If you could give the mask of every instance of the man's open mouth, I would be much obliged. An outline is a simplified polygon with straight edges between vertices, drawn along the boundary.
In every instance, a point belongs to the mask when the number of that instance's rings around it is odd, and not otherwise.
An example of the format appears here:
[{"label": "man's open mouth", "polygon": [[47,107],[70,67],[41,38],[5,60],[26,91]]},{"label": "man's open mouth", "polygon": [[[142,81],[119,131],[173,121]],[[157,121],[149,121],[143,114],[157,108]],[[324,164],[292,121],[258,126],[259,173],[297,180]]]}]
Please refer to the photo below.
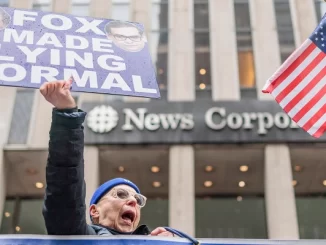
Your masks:
[{"label": "man's open mouth", "polygon": [[135,219],[135,213],[131,211],[127,211],[123,213],[121,217],[122,217],[122,219],[128,223],[133,223],[133,222]]}]

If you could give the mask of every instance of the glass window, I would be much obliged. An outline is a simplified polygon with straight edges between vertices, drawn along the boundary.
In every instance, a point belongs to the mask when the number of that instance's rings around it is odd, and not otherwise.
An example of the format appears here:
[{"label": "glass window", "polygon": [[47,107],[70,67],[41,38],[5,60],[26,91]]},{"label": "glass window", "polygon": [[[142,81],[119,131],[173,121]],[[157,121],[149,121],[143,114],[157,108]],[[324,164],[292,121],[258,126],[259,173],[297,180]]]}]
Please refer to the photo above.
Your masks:
[{"label": "glass window", "polygon": [[88,16],[90,15],[89,6],[90,5],[73,5],[71,10],[71,14],[77,16]]},{"label": "glass window", "polygon": [[240,51],[239,49],[238,54],[238,61],[239,69],[240,85],[242,89],[244,89],[248,88],[248,89],[256,87],[255,86],[255,75],[253,51],[252,50],[244,51]]},{"label": "glass window", "polygon": [[264,146],[235,148],[229,147],[213,146],[209,147],[205,146],[197,146],[195,150],[195,187],[196,199],[195,203],[196,237],[205,238],[224,238],[267,239],[267,226],[265,209],[264,186]]},{"label": "glass window", "polygon": [[90,7],[89,0],[76,0],[72,2],[71,13],[72,14],[78,16],[90,16]]},{"label": "glass window", "polygon": [[6,200],[2,216],[2,222],[0,222],[0,234],[10,234],[14,233],[14,226],[13,221],[15,206],[15,200]]},{"label": "glass window", "polygon": [[265,209],[264,197],[249,197],[235,196],[233,197],[220,197],[203,199],[197,198],[195,203],[196,211],[196,237],[207,238],[230,238],[253,239],[262,239],[267,238],[266,230]]},{"label": "glass window", "polygon": [[324,208],[326,204],[326,179],[325,175],[326,167],[326,163],[324,155],[324,146],[316,144],[314,147],[295,145],[290,146],[290,152],[292,167],[293,184],[295,193],[297,213],[299,228],[300,239],[326,239],[326,225],[325,212]]},{"label": "glass window", "polygon": [[166,99],[167,88],[168,70],[168,40],[169,36],[168,27],[168,18],[169,14],[168,9],[168,0],[152,0],[152,14],[150,44],[150,50],[153,63],[156,69],[156,75],[157,79],[163,99]]},{"label": "glass window", "polygon": [[[152,50],[151,54],[152,56],[152,61],[154,65],[155,68],[156,66],[156,75],[157,79],[160,89],[161,90],[166,92],[167,88],[168,70],[168,60],[167,43],[165,47],[162,47],[161,51],[159,46],[157,49]],[[153,42],[153,39],[159,34],[157,33],[152,33],[152,37],[151,42]]]},{"label": "glass window", "polygon": [[168,1],[166,0],[153,0],[152,7],[152,19],[151,26],[152,30],[161,31],[165,30],[166,32],[168,29]]},{"label": "glass window", "polygon": [[253,48],[252,41],[251,23],[250,18],[249,4],[248,0],[235,0],[234,4],[235,16],[236,32],[237,42],[238,58],[239,78],[241,93],[241,98],[256,98],[256,82],[255,69]]},{"label": "glass window", "polygon": [[208,0],[195,0],[194,3],[195,4],[194,9],[194,17],[195,21],[194,25],[195,29],[203,29],[207,30],[209,27],[209,15],[208,4]]},{"label": "glass window", "polygon": [[27,89],[18,89],[16,93],[15,101],[11,124],[8,141],[8,144],[26,144],[28,135],[31,116],[33,105],[35,90]]},{"label": "glass window", "polygon": [[315,2],[315,7],[317,19],[318,24],[320,22],[323,16],[326,12],[326,3],[322,0],[314,0]]},{"label": "glass window", "polygon": [[210,61],[210,53],[208,52],[197,52],[196,55],[195,65],[196,69],[196,85],[200,90],[210,89],[211,73],[210,64],[209,59]]},{"label": "glass window", "polygon": [[111,18],[116,20],[129,21],[130,19],[130,0],[113,0],[112,3],[112,7]]},{"label": "glass window", "polygon": [[9,0],[0,0],[0,6],[4,7],[8,7],[9,5]]},{"label": "glass window", "polygon": [[169,226],[168,215],[169,210],[168,207],[168,199],[166,198],[164,199],[160,198],[154,199],[156,198],[152,198],[147,200],[146,205],[141,211],[141,221],[139,221],[143,224],[147,224],[150,230],[152,230],[158,227],[167,226]]},{"label": "glass window", "polygon": [[52,12],[52,8],[50,4],[49,5],[45,4],[45,5],[38,4],[34,4],[33,7],[33,9],[40,11],[48,12]]},{"label": "glass window", "polygon": [[250,31],[251,29],[251,24],[249,10],[249,4],[247,0],[242,1],[240,0],[235,0],[235,17],[236,29],[239,30],[245,30]]},{"label": "glass window", "polygon": [[120,4],[116,4],[113,9],[112,12],[112,19],[125,21],[129,21],[130,17],[129,10],[129,6],[127,5]]},{"label": "glass window", "polygon": [[36,10],[43,11],[51,12],[52,10],[52,2],[49,0],[34,0],[33,2],[33,6],[32,8]]},{"label": "glass window", "polygon": [[6,200],[0,234],[31,234],[46,235],[47,233],[42,212],[43,203],[43,199],[22,199],[18,197],[15,199],[10,199]]},{"label": "glass window", "polygon": [[208,31],[203,31],[205,32],[197,32],[195,36],[195,45],[196,49],[198,49],[199,53],[202,49],[202,51],[207,52],[209,50],[210,42],[209,35]]},{"label": "glass window", "polygon": [[297,215],[298,215],[299,227],[300,239],[326,239],[326,227],[325,212],[324,208],[326,204],[326,193],[314,196],[312,194],[311,196],[301,197],[300,196],[296,197]]},{"label": "glass window", "polygon": [[209,19],[209,5],[208,0],[194,0],[194,33],[195,55],[195,82],[197,93],[197,97],[201,97],[200,95],[206,91],[210,91],[211,87],[211,76],[210,65],[211,67],[210,52]]},{"label": "glass window", "polygon": [[49,4],[53,1],[49,0],[33,0],[33,4],[41,4],[39,5],[45,4]]},{"label": "glass window", "polygon": [[20,227],[19,232],[16,229],[17,233],[28,234],[47,234],[47,232],[45,226],[44,219],[42,213],[43,200],[41,199],[37,199],[39,200],[21,200],[20,206],[19,215],[16,227]]},{"label": "glass window", "polygon": [[295,43],[292,23],[291,12],[290,7],[289,0],[274,0],[274,6],[275,10],[276,20],[280,50],[281,62],[283,63],[290,55],[295,49]]}]

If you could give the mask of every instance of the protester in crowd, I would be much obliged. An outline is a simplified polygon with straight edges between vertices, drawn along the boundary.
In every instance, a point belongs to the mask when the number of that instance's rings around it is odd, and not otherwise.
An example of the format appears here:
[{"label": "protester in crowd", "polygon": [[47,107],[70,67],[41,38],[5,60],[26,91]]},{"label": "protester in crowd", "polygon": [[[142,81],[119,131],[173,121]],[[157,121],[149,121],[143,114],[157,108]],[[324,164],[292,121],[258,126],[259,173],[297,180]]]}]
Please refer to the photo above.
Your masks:
[{"label": "protester in crowd", "polygon": [[119,21],[110,21],[105,27],[105,31],[108,38],[108,39],[112,40],[115,45],[120,48],[126,51],[131,52],[138,52],[142,50],[144,48],[146,40],[145,36],[142,29],[135,24],[129,22]]},{"label": "protester in crowd", "polygon": [[49,235],[108,235],[127,234],[161,236],[175,236],[163,227],[156,228],[151,233],[146,225],[142,225],[138,226],[141,216],[141,208],[145,207],[146,199],[140,192],[139,188],[131,181],[120,178],[110,180],[99,187],[95,192],[91,199],[89,212],[92,224],[87,224],[86,219],[85,191],[84,170],[84,161],[83,157],[84,147],[84,143],[83,122],[87,113],[77,108],[75,101],[70,93],[70,89],[72,82],[72,78],[67,81],[46,82],[41,86],[40,91],[44,98],[54,106],[52,113],[52,122],[50,132],[49,151],[46,169],[46,188],[43,212],[46,227]]}]

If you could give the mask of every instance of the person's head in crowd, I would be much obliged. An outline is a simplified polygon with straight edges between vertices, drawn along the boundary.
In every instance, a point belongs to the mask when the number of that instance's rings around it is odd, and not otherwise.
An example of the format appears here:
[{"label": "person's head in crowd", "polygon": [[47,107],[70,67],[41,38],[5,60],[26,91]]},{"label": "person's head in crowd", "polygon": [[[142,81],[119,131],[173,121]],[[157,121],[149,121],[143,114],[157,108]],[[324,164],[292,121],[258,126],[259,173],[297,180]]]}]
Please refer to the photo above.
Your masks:
[{"label": "person's head in crowd", "polygon": [[110,180],[100,186],[94,193],[91,199],[89,212],[93,224],[107,227],[117,231],[129,233],[134,231],[137,227],[139,223],[141,214],[140,209],[145,206],[147,198],[141,194],[139,188],[135,184],[128,180],[121,178],[116,178],[111,180]]},{"label": "person's head in crowd", "polygon": [[9,14],[2,8],[0,6],[0,30],[2,30],[6,28],[9,24],[11,20],[11,18]]},{"label": "person's head in crowd", "polygon": [[129,22],[119,21],[110,21],[105,27],[105,31],[108,38],[113,41],[114,44],[118,47],[126,51],[131,52],[136,52],[140,51],[144,48],[146,40],[146,38],[144,34],[142,29],[135,24]]}]

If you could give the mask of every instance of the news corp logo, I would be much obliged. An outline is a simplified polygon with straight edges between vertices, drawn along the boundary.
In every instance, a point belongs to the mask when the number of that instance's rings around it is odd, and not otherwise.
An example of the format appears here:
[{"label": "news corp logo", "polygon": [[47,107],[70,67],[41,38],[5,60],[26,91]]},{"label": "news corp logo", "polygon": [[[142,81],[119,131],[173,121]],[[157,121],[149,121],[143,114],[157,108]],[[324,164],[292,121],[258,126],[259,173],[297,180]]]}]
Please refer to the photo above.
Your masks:
[{"label": "news corp logo", "polygon": [[87,125],[93,132],[100,133],[107,133],[114,129],[117,126],[119,118],[116,110],[109,106],[101,105],[103,106],[98,106],[92,109],[89,113],[89,114],[87,118]]},{"label": "news corp logo", "polygon": [[[146,113],[149,111],[145,108],[140,108],[133,110],[125,107],[122,111],[123,111],[124,120],[121,129],[124,131],[133,131],[135,128],[141,131],[146,130],[151,131],[155,131],[161,128],[167,130],[174,130],[178,129],[185,130],[189,130],[193,129],[194,125],[193,115],[186,113],[183,114],[179,113],[173,113],[169,114],[161,113],[156,114],[152,113]],[[110,106],[101,105],[103,106],[97,106],[91,110],[88,114],[87,121],[87,125],[93,132],[98,133],[107,133],[112,131],[117,126],[119,118],[118,112]]]},{"label": "news corp logo", "polygon": [[[220,131],[226,128],[231,129],[235,131],[243,129],[250,131],[256,131],[257,134],[262,135],[266,135],[271,128],[274,127],[281,129],[296,129],[299,127],[283,112],[279,112],[274,114],[267,112],[228,112],[225,107],[212,107],[207,110],[204,115],[203,122],[210,129],[216,131]],[[120,114],[122,125],[120,129],[126,132],[130,132],[136,130],[154,132],[158,130],[173,131],[177,130],[186,131],[191,131],[195,126],[194,116],[190,113],[149,113],[147,108],[138,108],[136,109],[124,108]],[[87,125],[93,132],[102,134],[111,132],[113,130],[117,127],[119,119],[119,113],[110,106],[102,105],[94,108],[89,112],[87,120]]]}]

